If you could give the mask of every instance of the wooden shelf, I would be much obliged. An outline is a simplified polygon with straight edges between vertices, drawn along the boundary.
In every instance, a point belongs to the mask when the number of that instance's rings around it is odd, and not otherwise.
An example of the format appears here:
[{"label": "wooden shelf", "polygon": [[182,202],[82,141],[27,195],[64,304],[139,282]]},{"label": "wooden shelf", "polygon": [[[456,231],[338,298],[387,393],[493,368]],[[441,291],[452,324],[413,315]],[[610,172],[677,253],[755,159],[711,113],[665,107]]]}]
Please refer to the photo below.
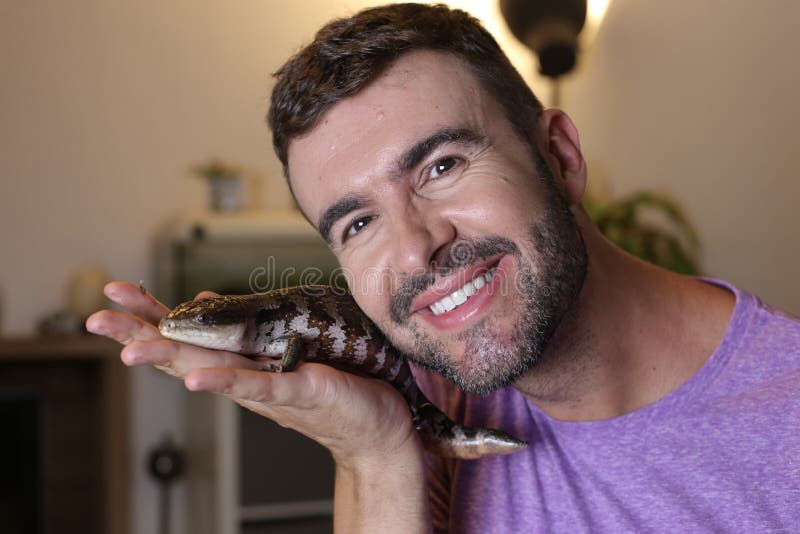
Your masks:
[{"label": "wooden shelf", "polygon": [[0,359],[41,358],[68,358],[89,358],[118,359],[121,345],[106,338],[93,335],[58,335],[60,336],[26,337],[0,337]]}]

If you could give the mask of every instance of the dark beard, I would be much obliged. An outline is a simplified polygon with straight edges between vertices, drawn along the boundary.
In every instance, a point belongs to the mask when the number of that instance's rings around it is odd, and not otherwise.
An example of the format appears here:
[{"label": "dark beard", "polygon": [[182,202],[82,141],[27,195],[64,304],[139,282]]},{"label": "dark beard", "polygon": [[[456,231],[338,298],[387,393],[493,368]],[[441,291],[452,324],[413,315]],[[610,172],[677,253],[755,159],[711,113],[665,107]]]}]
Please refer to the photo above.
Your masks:
[{"label": "dark beard", "polygon": [[[443,342],[434,339],[406,320],[411,300],[433,284],[436,276],[428,274],[408,278],[392,300],[392,318],[396,323],[406,325],[416,339],[414,348],[405,356],[419,365],[443,375],[467,392],[483,394],[509,384],[540,362],[551,339],[565,315],[577,301],[586,275],[588,260],[584,243],[576,221],[566,202],[554,185],[547,168],[539,169],[547,186],[547,211],[529,228],[528,237],[532,258],[526,258],[514,243],[502,236],[490,236],[479,240],[458,242],[458,246],[473,252],[468,264],[500,254],[511,254],[517,262],[517,280],[507,280],[501,291],[508,291],[512,282],[523,302],[510,340],[505,341],[493,330],[491,317],[485,318],[471,328],[461,333],[458,339],[465,344],[464,354],[457,366],[449,357]],[[446,268],[453,269],[462,266],[456,257]]]}]

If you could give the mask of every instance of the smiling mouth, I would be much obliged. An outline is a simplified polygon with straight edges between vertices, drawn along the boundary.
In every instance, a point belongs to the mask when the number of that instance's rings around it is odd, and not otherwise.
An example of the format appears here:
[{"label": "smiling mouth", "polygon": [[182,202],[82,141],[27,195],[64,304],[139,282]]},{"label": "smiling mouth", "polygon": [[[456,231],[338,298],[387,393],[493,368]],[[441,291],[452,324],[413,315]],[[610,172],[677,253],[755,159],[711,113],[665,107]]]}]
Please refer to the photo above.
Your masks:
[{"label": "smiling mouth", "polygon": [[494,266],[486,272],[480,274],[450,294],[433,303],[428,306],[431,312],[436,316],[449,312],[465,303],[491,280],[496,272],[497,266]]}]

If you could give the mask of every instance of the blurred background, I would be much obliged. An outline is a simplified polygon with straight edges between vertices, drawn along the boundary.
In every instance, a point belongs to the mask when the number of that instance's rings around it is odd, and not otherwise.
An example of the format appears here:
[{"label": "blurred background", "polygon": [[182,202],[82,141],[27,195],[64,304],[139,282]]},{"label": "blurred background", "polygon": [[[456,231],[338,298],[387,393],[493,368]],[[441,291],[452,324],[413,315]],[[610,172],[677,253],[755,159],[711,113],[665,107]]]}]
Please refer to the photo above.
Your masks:
[{"label": "blurred background", "polygon": [[[59,415],[52,420],[75,431],[62,439],[88,458],[102,458],[103,463],[51,487],[52,495],[81,494],[85,502],[103,502],[92,531],[143,534],[161,531],[206,532],[310,532],[312,527],[270,527],[262,517],[294,522],[296,505],[273,496],[248,497],[241,455],[258,459],[259,450],[243,451],[245,439],[219,437],[239,430],[244,416],[212,400],[189,400],[180,383],[149,369],[118,369],[118,347],[89,341],[61,342],[73,316],[99,302],[96,289],[106,278],[140,282],[171,304],[201,286],[232,290],[253,283],[252,270],[268,266],[265,249],[246,255],[252,239],[305,265],[318,264],[325,273],[332,267],[313,236],[295,214],[263,119],[272,85],[271,74],[327,21],[382,2],[356,1],[206,0],[66,1],[0,2],[0,332],[5,347],[0,352],[0,415],[16,420],[15,432],[49,433],[29,422],[45,412],[25,400],[90,387],[85,410],[75,401],[73,412],[98,412],[96,422],[68,423]],[[695,258],[699,273],[729,281],[791,311],[800,312],[798,180],[800,68],[795,60],[800,4],[787,0],[752,2],[677,0],[666,2],[615,0],[590,2],[574,69],[554,83],[540,74],[536,55],[512,36],[495,1],[449,1],[482,19],[544,103],[557,102],[576,122],[588,164],[591,195],[607,204],[642,191],[672,199],[700,238]],[[0,519],[12,517],[25,493],[41,504],[13,517],[39,517],[30,531],[21,521],[18,532],[50,532],[54,521],[42,517],[42,488],[25,486],[23,474],[1,465]],[[43,383],[31,361],[62,365],[50,371],[61,377],[84,365],[73,386],[63,386],[60,378]],[[56,445],[14,448],[14,433],[3,430],[4,452],[44,457]],[[212,258],[241,253],[242,272],[227,272],[228,279],[210,279],[220,268]],[[311,516],[326,516],[329,492],[304,498]],[[48,456],[35,475],[63,468],[72,461]],[[191,413],[208,414],[208,429],[193,428]],[[77,439],[93,430],[97,439],[85,448]],[[215,213],[209,213],[211,186],[217,187]],[[71,525],[68,510],[61,525]],[[100,489],[80,490],[92,482]]]}]

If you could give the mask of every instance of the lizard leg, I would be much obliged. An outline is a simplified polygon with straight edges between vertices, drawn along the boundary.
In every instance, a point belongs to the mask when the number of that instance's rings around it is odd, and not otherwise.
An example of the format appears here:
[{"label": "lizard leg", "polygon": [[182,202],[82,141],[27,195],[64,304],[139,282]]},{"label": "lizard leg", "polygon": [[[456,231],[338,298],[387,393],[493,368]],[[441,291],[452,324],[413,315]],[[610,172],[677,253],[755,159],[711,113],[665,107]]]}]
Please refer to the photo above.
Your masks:
[{"label": "lizard leg", "polygon": [[268,363],[260,369],[263,371],[274,372],[292,371],[295,368],[305,350],[305,344],[299,336],[287,338],[287,345],[280,362]]}]

